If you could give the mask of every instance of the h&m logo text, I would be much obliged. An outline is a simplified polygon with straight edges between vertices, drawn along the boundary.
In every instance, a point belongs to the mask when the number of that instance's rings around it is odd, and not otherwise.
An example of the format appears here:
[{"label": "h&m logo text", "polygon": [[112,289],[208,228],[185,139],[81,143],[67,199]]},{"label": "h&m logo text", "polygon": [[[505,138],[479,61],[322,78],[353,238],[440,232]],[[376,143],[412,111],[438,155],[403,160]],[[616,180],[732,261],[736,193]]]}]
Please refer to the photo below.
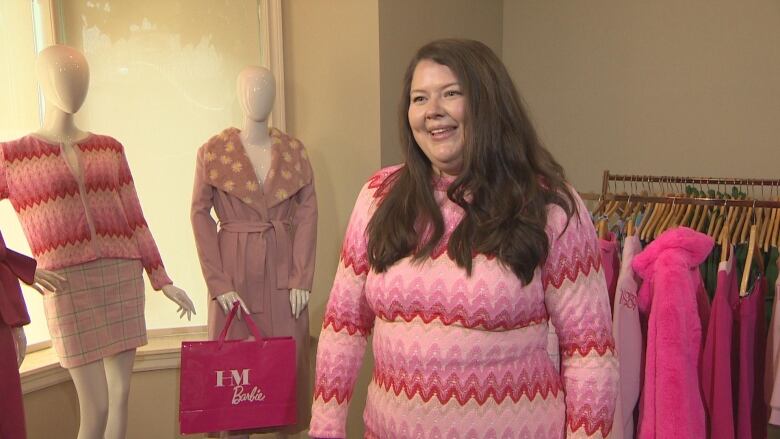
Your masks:
[{"label": "h&m logo text", "polygon": [[264,400],[266,396],[258,386],[254,386],[250,392],[244,392],[244,386],[250,386],[250,373],[251,369],[242,369],[240,370],[231,370],[227,371],[219,370],[215,371],[216,375],[216,387],[233,387],[233,393],[232,404],[237,405],[244,402],[259,402]]}]

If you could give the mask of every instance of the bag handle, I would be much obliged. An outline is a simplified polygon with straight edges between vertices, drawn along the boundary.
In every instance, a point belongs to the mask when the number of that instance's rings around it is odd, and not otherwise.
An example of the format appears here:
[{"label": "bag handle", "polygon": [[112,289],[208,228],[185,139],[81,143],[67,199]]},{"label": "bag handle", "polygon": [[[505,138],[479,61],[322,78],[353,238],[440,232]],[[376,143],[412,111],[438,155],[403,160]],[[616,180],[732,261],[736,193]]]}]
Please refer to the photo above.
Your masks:
[{"label": "bag handle", "polygon": [[[227,319],[221,332],[218,339],[220,348],[225,341],[229,328],[237,313],[241,302],[235,301],[227,317]],[[244,320],[250,331],[258,343],[264,340],[254,322],[248,314],[244,313]]]}]

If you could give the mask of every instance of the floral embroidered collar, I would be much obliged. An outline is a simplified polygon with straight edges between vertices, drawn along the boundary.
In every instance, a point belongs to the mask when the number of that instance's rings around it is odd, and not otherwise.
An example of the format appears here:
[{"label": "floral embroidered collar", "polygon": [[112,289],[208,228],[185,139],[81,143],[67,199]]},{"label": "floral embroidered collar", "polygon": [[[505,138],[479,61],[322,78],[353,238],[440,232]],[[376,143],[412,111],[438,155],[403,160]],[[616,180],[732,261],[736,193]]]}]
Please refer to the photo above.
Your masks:
[{"label": "floral embroidered collar", "polygon": [[216,188],[237,197],[250,206],[259,209],[272,207],[285,201],[311,182],[313,173],[305,149],[300,141],[275,128],[268,130],[271,137],[271,165],[265,180],[261,185],[239,136],[240,129],[231,127],[212,137],[203,147],[205,151],[205,170],[210,184]]}]

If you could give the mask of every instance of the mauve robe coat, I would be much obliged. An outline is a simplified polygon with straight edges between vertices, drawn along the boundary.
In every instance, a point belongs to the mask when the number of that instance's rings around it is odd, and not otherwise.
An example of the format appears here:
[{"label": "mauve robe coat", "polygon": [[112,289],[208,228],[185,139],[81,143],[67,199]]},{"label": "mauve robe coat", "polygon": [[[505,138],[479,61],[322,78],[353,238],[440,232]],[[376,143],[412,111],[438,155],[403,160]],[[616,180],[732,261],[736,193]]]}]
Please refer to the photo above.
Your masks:
[{"label": "mauve robe coat", "polygon": [[[292,315],[289,290],[293,288],[311,291],[314,271],[317,215],[316,199],[312,171],[303,144],[276,129],[271,129],[272,145],[271,165],[264,182],[260,184],[241,142],[238,128],[229,128],[208,140],[198,151],[191,211],[191,219],[201,266],[211,299],[208,310],[208,330],[210,339],[216,339],[227,318],[214,297],[229,291],[236,291],[250,309],[252,318],[264,336],[293,336],[296,342],[297,360],[298,425],[287,430],[296,431],[307,428],[310,417],[311,393],[309,358],[309,320],[307,307],[296,320]],[[233,321],[227,338],[237,339],[249,337],[248,328],[240,321]],[[219,229],[211,214],[212,207],[219,221]]]},{"label": "mauve robe coat", "polygon": [[25,421],[15,345],[12,334],[11,328],[27,325],[30,321],[18,282],[19,278],[29,285],[33,283],[36,266],[35,260],[6,248],[4,241],[0,233],[0,438],[24,439],[26,435],[25,428]]}]

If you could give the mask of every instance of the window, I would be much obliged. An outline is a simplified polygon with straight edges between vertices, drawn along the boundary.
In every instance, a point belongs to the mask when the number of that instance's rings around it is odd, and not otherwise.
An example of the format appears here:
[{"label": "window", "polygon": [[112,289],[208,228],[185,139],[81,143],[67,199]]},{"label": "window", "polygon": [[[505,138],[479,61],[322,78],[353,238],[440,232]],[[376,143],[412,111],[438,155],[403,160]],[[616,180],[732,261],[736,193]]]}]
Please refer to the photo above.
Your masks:
[{"label": "window", "polygon": [[[190,201],[196,150],[211,136],[230,126],[241,127],[242,117],[235,91],[237,73],[247,65],[269,65],[276,74],[278,86],[273,125],[283,129],[283,80],[279,62],[273,63],[271,55],[278,54],[273,31],[280,32],[280,0],[133,0],[37,0],[0,2],[0,111],[0,140],[11,140],[38,129],[42,116],[34,74],[35,51],[56,42],[74,47],[84,52],[90,67],[90,87],[85,104],[75,119],[81,129],[116,137],[125,147],[141,203],[169,274],[176,284],[187,291],[196,306],[198,316],[190,323],[178,321],[175,305],[160,294],[154,294],[148,284],[146,317],[148,329],[187,325],[204,325],[206,321],[207,292],[201,274],[189,220]],[[0,204],[0,223],[9,246],[25,253],[30,253],[10,203]],[[27,330],[31,344],[49,339],[40,298],[34,290],[26,289],[25,294],[34,323]]]}]

